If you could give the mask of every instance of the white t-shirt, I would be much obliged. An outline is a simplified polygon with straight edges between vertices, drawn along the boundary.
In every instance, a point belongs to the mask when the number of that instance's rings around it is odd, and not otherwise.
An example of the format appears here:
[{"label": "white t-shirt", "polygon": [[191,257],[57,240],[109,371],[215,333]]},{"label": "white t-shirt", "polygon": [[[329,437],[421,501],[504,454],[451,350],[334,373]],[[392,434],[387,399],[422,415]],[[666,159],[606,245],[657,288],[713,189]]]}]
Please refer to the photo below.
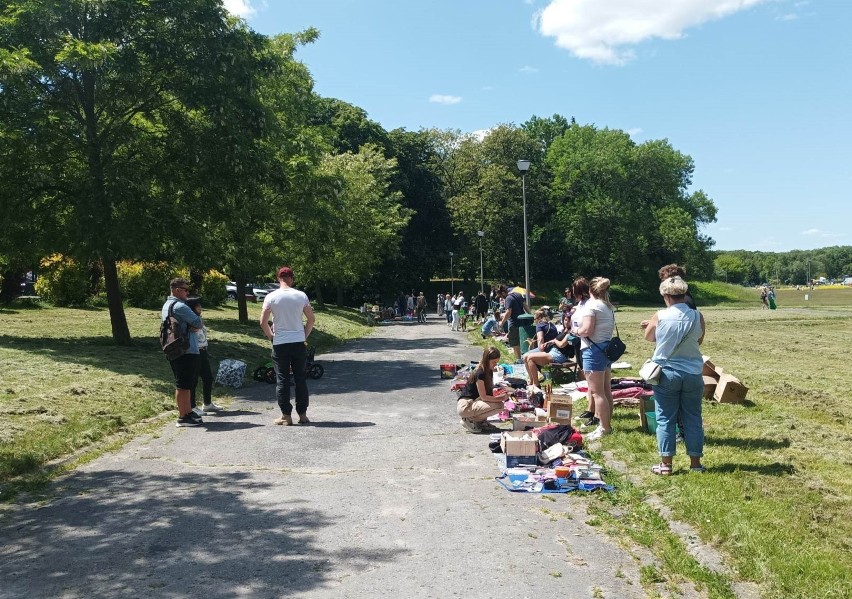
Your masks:
[{"label": "white t-shirt", "polygon": [[263,309],[270,308],[273,319],[274,330],[273,345],[301,342],[305,341],[304,325],[302,317],[305,306],[310,304],[307,295],[298,289],[290,288],[284,289],[280,288],[269,293],[264,300]]},{"label": "white t-shirt", "polygon": [[571,328],[577,329],[581,326],[584,313],[584,309],[586,304],[588,300],[582,300],[576,304],[574,311],[571,315]]},{"label": "white t-shirt", "polygon": [[[612,337],[615,322],[613,309],[601,300],[590,298],[585,304],[583,312],[583,318],[590,315],[594,315],[595,319],[595,327],[590,338],[592,342],[599,344],[610,341]],[[581,343],[581,348],[586,348],[591,346],[588,340],[589,338],[583,337]]]}]

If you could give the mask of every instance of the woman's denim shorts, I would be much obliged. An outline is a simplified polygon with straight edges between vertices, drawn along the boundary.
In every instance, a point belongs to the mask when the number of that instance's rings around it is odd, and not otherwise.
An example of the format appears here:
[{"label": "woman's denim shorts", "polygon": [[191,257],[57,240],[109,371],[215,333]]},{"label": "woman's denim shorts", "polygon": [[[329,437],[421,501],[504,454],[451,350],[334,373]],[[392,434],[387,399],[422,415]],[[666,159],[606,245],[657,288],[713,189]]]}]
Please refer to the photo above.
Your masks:
[{"label": "woman's denim shorts", "polygon": [[553,364],[562,364],[568,361],[570,359],[562,353],[559,349],[554,347],[548,352]]},{"label": "woman's denim shorts", "polygon": [[611,367],[611,363],[604,353],[604,351],[609,344],[608,340],[607,342],[597,344],[597,347],[593,345],[582,350],[583,372],[601,372],[605,371]]}]

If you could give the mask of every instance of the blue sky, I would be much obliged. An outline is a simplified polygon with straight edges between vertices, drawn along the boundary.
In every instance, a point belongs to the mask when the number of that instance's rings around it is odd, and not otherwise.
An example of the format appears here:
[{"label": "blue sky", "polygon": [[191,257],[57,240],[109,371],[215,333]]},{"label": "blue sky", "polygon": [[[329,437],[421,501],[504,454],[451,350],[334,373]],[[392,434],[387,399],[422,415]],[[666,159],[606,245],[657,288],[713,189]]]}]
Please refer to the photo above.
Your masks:
[{"label": "blue sky", "polygon": [[703,189],[718,206],[718,221],[705,229],[721,250],[740,249],[778,251],[852,244],[852,63],[852,3],[845,0],[305,0],[226,0],[224,4],[262,34],[293,32],[313,26],[320,30],[320,40],[299,50],[297,57],[309,67],[318,93],[358,105],[386,129],[452,128],[470,132],[556,113],[593,125],[627,130],[636,142],[664,138],[695,160],[693,189]]}]

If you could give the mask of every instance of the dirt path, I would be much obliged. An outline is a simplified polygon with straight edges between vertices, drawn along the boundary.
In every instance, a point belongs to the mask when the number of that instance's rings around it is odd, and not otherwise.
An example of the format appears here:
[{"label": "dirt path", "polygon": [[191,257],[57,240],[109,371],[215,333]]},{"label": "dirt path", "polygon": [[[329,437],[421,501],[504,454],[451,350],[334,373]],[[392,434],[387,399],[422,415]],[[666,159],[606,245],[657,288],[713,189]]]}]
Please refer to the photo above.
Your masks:
[{"label": "dirt path", "polygon": [[373,335],[318,358],[327,373],[320,381],[310,381],[312,426],[282,427],[271,425],[277,414],[273,386],[257,384],[247,388],[228,414],[208,420],[207,429],[176,429],[171,422],[156,435],[139,438],[115,454],[103,456],[56,484],[56,498],[44,505],[25,505],[6,514],[0,524],[0,597],[317,597],[637,597],[643,597],[636,560],[595,528],[587,525],[586,498],[579,494],[545,497],[507,493],[492,480],[497,471],[485,437],[466,433],[459,425],[446,381],[439,379],[439,363],[476,359],[479,352],[432,314],[426,325],[402,324],[378,327]]}]

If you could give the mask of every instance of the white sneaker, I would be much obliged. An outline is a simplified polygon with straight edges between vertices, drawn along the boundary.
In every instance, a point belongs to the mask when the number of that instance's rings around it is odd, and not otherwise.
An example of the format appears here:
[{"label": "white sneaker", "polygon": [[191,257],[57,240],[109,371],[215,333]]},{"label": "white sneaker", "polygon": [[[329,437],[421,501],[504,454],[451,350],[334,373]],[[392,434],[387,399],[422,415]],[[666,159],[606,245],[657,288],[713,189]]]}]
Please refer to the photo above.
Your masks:
[{"label": "white sneaker", "polygon": [[203,418],[204,412],[200,407],[197,406],[192,408],[192,412],[196,414],[198,416]]},{"label": "white sneaker", "polygon": [[598,426],[596,429],[584,437],[584,440],[589,441],[600,440],[604,435],[609,435],[611,431],[605,430],[602,426]]},{"label": "white sneaker", "polygon": [[202,409],[204,414],[208,414],[215,413],[223,411],[223,408],[212,402],[209,404],[205,404]]}]

